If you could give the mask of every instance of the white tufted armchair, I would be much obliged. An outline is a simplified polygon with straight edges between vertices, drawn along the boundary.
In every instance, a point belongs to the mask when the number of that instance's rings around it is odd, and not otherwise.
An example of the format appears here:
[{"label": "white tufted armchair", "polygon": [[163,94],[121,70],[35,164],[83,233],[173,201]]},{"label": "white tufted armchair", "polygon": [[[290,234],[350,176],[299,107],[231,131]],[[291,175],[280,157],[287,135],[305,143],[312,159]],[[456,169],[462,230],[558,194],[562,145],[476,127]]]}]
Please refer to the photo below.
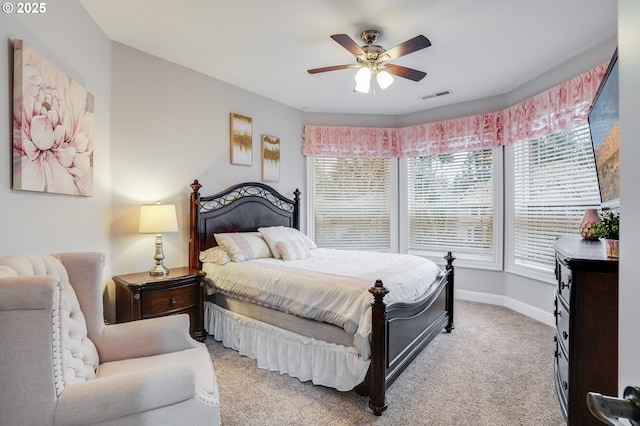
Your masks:
[{"label": "white tufted armchair", "polygon": [[105,326],[103,319],[102,288],[103,255],[98,253],[68,253],[53,255],[13,255],[0,260],[0,425],[220,425],[220,411],[217,384],[209,353],[204,345],[193,340],[189,334],[189,319],[186,314]]}]

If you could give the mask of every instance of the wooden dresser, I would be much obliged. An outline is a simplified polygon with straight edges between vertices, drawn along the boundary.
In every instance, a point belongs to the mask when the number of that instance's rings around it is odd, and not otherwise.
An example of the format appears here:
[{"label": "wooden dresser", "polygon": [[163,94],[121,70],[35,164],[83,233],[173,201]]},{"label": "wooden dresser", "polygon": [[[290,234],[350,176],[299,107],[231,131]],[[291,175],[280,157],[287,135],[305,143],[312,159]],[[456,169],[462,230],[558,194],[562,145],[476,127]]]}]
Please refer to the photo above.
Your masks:
[{"label": "wooden dresser", "polygon": [[116,319],[117,323],[169,315],[187,313],[190,318],[190,333],[197,340],[202,341],[207,337],[204,328],[204,311],[203,307],[204,295],[203,287],[205,274],[198,270],[185,267],[170,269],[167,276],[153,276],[146,272],[114,276],[113,279],[116,284]]},{"label": "wooden dresser", "polygon": [[607,395],[618,395],[617,379],[618,375],[618,260],[607,258],[603,241],[587,241],[578,236],[562,236],[555,242],[557,287],[555,303],[556,333],[555,339],[555,359],[554,364],[555,384],[560,404],[568,426],[599,425],[603,424],[591,414],[586,403],[586,394],[591,391]]}]

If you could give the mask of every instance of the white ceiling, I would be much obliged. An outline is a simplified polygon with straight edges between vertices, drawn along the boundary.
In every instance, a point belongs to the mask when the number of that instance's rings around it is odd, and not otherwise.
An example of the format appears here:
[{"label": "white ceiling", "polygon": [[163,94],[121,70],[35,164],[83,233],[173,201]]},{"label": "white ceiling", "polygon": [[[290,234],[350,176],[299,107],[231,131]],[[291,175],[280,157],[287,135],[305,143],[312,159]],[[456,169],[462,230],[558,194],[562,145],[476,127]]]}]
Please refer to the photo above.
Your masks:
[{"label": "white ceiling", "polygon": [[[382,114],[403,114],[456,103],[480,99],[508,92],[575,56],[617,36],[617,0],[243,0],[79,0],[110,39],[176,63],[298,109],[313,112]],[[391,87],[374,95],[353,93],[355,68],[312,75],[306,69],[356,62],[354,56],[330,38],[332,34],[346,33],[361,45],[360,31],[371,28],[382,31],[378,44],[387,49],[422,33],[431,41],[432,46],[392,61],[396,64],[425,71],[428,75],[419,83],[397,77]],[[453,94],[423,101],[424,96],[449,89]]]}]

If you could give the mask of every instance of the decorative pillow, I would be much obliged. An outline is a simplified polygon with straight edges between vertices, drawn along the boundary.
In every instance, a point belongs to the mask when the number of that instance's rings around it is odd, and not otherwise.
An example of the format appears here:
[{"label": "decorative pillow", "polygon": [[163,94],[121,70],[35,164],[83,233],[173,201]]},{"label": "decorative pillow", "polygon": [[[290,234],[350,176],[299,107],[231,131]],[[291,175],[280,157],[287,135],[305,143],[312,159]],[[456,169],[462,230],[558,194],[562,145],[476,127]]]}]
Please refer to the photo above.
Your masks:
[{"label": "decorative pillow", "polygon": [[301,240],[293,240],[289,241],[280,241],[276,242],[276,246],[281,254],[283,260],[287,261],[294,260],[298,260],[307,258],[311,256],[311,252],[305,243]]},{"label": "decorative pillow", "polygon": [[232,261],[237,262],[258,258],[273,257],[269,247],[263,238],[256,232],[249,232],[247,233],[233,233],[213,234],[219,246],[223,248],[228,254]]},{"label": "decorative pillow", "polygon": [[200,253],[199,260],[204,263],[213,263],[223,265],[231,261],[231,259],[226,251],[220,246],[216,246],[208,249]]},{"label": "decorative pillow", "polygon": [[282,256],[275,244],[279,241],[302,241],[308,249],[316,249],[317,247],[315,243],[308,237],[295,228],[280,226],[276,226],[272,227],[266,227],[258,228],[258,230],[270,248],[274,258],[281,258]]}]

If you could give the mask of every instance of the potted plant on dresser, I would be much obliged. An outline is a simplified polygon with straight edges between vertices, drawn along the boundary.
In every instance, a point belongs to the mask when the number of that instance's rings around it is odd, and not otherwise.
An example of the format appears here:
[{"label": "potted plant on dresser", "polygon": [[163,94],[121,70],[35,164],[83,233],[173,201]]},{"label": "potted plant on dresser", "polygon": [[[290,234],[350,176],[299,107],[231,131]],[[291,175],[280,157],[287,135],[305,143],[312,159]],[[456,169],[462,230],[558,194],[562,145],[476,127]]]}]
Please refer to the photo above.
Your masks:
[{"label": "potted plant on dresser", "polygon": [[605,244],[607,256],[613,258],[619,258],[619,212],[607,211],[602,213],[601,213],[599,222],[596,222],[593,226],[592,235],[597,238],[603,239]]}]

